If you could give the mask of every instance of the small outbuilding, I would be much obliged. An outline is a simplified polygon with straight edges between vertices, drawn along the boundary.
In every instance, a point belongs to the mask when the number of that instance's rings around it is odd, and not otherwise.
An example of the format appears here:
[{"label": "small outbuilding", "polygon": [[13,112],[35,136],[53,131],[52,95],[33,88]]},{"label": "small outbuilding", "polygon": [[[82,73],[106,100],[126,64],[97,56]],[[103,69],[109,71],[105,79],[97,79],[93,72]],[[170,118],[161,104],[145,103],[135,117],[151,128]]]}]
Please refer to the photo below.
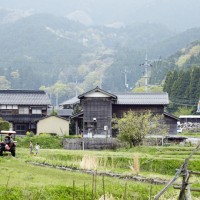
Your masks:
[{"label": "small outbuilding", "polygon": [[48,116],[38,121],[37,126],[37,134],[44,133],[55,134],[59,136],[69,135],[69,120],[66,119],[58,116]]}]

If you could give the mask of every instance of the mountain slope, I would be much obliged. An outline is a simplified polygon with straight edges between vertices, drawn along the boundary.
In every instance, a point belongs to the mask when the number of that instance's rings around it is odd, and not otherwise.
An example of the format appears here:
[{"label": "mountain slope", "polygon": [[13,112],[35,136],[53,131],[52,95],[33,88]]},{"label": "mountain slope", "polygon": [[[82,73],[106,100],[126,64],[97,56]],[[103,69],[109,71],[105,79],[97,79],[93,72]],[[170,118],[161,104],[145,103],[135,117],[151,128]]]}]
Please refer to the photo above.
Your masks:
[{"label": "mountain slope", "polygon": [[[57,17],[45,14],[32,14],[12,22],[0,24],[0,81],[1,89],[9,88],[16,89],[37,89],[42,86],[47,89],[55,96],[60,92],[59,102],[64,98],[69,98],[79,92],[90,89],[98,85],[107,90],[114,91],[121,91],[130,90],[142,75],[144,69],[140,64],[144,63],[145,54],[147,53],[157,58],[164,52],[163,55],[167,55],[176,51],[179,46],[183,47],[187,42],[198,39],[198,33],[199,29],[193,29],[177,36],[165,27],[157,24],[131,24],[133,25],[117,28],[113,28],[102,26],[85,26],[63,17]],[[162,81],[168,70],[172,69],[167,64],[162,72],[164,73],[155,74],[158,84]],[[127,70],[127,84],[130,86],[127,88],[125,84],[125,70]],[[7,13],[2,13],[3,17]],[[175,45],[178,40],[179,45]],[[61,84],[64,89],[61,89]]]}]

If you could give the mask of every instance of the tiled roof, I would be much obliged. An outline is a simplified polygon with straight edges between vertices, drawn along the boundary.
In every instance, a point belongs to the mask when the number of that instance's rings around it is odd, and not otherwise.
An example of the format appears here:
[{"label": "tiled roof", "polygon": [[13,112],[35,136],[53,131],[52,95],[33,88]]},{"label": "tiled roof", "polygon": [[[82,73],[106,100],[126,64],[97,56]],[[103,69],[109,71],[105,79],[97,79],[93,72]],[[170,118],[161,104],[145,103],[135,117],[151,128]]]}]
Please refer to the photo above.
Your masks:
[{"label": "tiled roof", "polygon": [[[168,105],[169,103],[168,93],[164,93],[165,92],[161,93],[118,93],[112,94],[114,98],[115,96],[116,98],[116,104],[125,105]],[[82,95],[78,97],[75,97],[66,101],[59,105],[71,105],[75,104],[80,103],[80,99],[77,98],[84,96]],[[99,91],[99,88],[98,89]]]},{"label": "tiled roof", "polygon": [[[67,116],[65,117],[69,116],[67,117],[72,116],[73,109],[59,109],[54,111],[56,111],[57,112],[58,116],[62,116],[60,117],[65,116]],[[51,115],[51,113],[53,109],[54,108],[50,108],[47,110],[47,114],[50,115]]]},{"label": "tiled roof", "polygon": [[60,104],[60,106],[65,105],[73,105],[80,102],[80,98],[79,100],[78,97],[74,97],[70,99],[65,101],[64,102]]},{"label": "tiled roof", "polygon": [[52,115],[54,116],[48,115],[50,116],[46,116],[42,118],[37,120],[37,121],[41,121],[45,119],[54,117],[57,118],[67,121],[69,121],[69,120],[60,116],[56,116]]},{"label": "tiled roof", "polygon": [[90,94],[96,92],[98,92],[109,96],[115,99],[117,98],[116,95],[113,94],[106,91],[102,89],[97,86],[97,87],[89,91],[78,96],[79,99],[83,98],[86,94]]},{"label": "tiled roof", "polygon": [[71,116],[73,111],[73,109],[62,109],[58,110],[58,116]]},{"label": "tiled roof", "polygon": [[3,105],[49,105],[51,104],[50,100],[48,96],[44,91],[36,90],[0,90],[0,104]]},{"label": "tiled roof", "polygon": [[174,115],[170,114],[172,113],[164,112],[164,115],[177,120],[178,122],[179,118]]},{"label": "tiled roof", "polygon": [[129,93],[125,94],[116,94],[117,98],[117,100],[116,104],[137,105],[165,105],[169,104],[168,94],[166,93]]}]

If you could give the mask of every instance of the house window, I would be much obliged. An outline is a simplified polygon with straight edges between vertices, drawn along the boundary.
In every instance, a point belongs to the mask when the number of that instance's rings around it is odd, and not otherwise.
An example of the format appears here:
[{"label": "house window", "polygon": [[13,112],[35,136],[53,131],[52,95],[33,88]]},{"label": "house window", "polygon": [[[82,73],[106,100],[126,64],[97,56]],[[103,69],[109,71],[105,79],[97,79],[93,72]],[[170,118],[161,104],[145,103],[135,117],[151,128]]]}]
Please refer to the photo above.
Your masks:
[{"label": "house window", "polygon": [[33,109],[32,110],[32,114],[42,114],[42,110],[41,109],[37,109],[35,108]]},{"label": "house window", "polygon": [[18,133],[16,134],[25,135],[27,130],[27,125],[23,124],[16,124],[15,127],[15,131]]},{"label": "house window", "polygon": [[13,109],[18,109],[18,106],[16,105],[0,105],[0,109],[4,110],[3,109],[5,110],[6,109],[12,110]]},{"label": "house window", "polygon": [[12,111],[10,110],[1,110],[0,113],[3,115],[11,115],[12,113]]},{"label": "house window", "polygon": [[12,105],[7,105],[7,109],[12,109]]},{"label": "house window", "polygon": [[13,105],[13,109],[18,109],[18,106],[17,105]]},{"label": "house window", "polygon": [[6,109],[6,105],[1,105],[1,109]]},{"label": "house window", "polygon": [[19,107],[19,114],[29,114],[29,108],[27,107]]}]

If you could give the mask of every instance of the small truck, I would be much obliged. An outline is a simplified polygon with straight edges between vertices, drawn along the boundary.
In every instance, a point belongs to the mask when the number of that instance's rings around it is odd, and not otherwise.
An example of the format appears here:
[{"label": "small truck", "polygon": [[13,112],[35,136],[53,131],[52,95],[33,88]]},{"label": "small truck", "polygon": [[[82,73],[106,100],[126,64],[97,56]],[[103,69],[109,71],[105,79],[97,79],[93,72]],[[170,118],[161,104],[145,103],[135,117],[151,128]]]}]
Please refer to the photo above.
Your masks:
[{"label": "small truck", "polygon": [[[3,152],[11,152],[11,154],[14,158],[15,157],[16,141],[14,141],[16,132],[14,131],[5,131],[1,130],[0,133],[1,140],[0,141],[0,156],[3,156]],[[12,137],[14,134],[14,138]],[[3,137],[4,135],[4,139]]]}]

